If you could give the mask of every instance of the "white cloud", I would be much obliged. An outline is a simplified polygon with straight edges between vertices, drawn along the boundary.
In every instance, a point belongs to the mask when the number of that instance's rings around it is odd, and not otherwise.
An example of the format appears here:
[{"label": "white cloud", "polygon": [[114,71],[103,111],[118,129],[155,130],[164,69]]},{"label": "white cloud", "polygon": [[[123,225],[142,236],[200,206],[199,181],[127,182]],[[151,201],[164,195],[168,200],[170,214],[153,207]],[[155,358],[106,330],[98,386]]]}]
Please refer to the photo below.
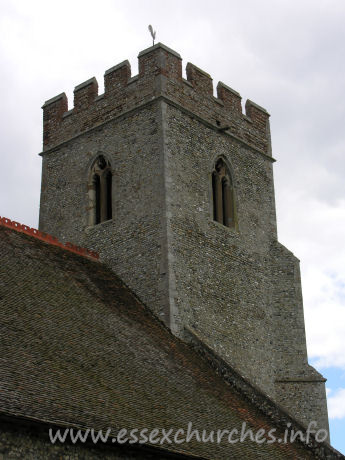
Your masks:
[{"label": "white cloud", "polygon": [[345,388],[340,388],[336,390],[336,391],[333,395],[329,396],[328,396],[327,400],[329,416],[330,419],[341,419],[345,418]]}]

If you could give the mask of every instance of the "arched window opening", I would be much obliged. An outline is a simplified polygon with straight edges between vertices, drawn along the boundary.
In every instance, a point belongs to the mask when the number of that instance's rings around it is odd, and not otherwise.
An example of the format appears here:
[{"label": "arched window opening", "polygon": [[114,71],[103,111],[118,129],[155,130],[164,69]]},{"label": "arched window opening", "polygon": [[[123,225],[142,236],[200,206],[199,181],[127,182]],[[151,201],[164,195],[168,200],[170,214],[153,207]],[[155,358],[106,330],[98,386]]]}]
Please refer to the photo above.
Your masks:
[{"label": "arched window opening", "polygon": [[110,171],[108,171],[106,175],[106,193],[107,213],[107,220],[113,219],[112,218],[112,175]]},{"label": "arched window opening", "polygon": [[94,181],[93,181],[95,189],[95,204],[94,208],[95,214],[95,224],[97,224],[101,222],[101,218],[100,201],[100,178],[98,174],[95,174],[94,177]]},{"label": "arched window opening", "polygon": [[217,181],[217,176],[216,172],[213,172],[212,175],[212,188],[213,206],[213,220],[217,221],[217,185],[216,187]]},{"label": "arched window opening", "polygon": [[107,220],[112,219],[112,172],[110,163],[105,159],[103,155],[100,155],[95,161],[91,169],[91,182],[89,188],[90,213],[89,222],[90,225],[96,225]]},{"label": "arched window opening", "polygon": [[214,170],[212,173],[212,183],[213,205],[213,219],[227,227],[235,227],[235,214],[234,201],[233,186],[230,172],[224,161],[221,158],[216,161]]}]

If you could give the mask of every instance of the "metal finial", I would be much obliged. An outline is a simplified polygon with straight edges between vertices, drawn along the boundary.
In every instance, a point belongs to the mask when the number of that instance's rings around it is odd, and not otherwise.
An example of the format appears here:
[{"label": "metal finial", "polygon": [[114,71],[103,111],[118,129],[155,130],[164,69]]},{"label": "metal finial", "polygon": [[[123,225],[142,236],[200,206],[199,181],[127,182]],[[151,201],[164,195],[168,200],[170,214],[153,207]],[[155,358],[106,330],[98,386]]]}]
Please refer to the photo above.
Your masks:
[{"label": "metal finial", "polygon": [[152,25],[149,25],[148,28],[152,37],[153,41],[153,46],[154,44],[156,35],[156,31],[153,30]]}]

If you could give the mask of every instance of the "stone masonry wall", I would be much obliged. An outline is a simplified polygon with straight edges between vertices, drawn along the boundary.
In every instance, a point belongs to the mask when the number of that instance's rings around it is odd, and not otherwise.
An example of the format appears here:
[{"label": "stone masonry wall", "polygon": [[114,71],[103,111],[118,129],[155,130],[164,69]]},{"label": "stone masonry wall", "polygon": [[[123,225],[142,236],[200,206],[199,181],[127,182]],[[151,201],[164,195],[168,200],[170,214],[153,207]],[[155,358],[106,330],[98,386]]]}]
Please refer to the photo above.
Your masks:
[{"label": "stone masonry wall", "polygon": [[[164,109],[167,137],[168,187],[168,205],[169,259],[173,278],[175,282],[174,305],[176,329],[182,331],[185,326],[195,331],[199,337],[242,374],[259,386],[270,396],[292,411],[297,419],[307,424],[312,420],[316,420],[328,429],[325,395],[320,398],[320,385],[324,388],[324,379],[307,362],[304,322],[298,261],[293,254],[277,242],[272,163],[269,157],[264,156],[224,134],[219,134],[191,116],[167,104]],[[214,161],[220,156],[226,160],[232,172],[234,182],[236,211],[238,220],[236,228],[228,228],[213,221],[211,185],[211,177]],[[287,394],[276,379],[293,381]],[[305,399],[308,391],[316,397]]]},{"label": "stone masonry wall", "polygon": [[313,367],[308,365],[308,361],[306,345],[299,261],[292,253],[275,240],[272,244],[270,255],[272,264],[272,279],[277,280],[272,298],[272,303],[274,314],[274,323],[276,351],[275,390],[276,400],[285,407],[298,419],[307,424],[311,421],[318,421],[319,425],[328,430],[328,421],[325,388],[325,379]]},{"label": "stone masonry wall", "polygon": [[[63,241],[70,241],[96,250],[104,262],[108,263],[117,274],[163,319],[167,312],[165,262],[166,244],[162,211],[164,204],[163,181],[163,160],[160,153],[161,136],[159,135],[157,119],[157,105],[154,103],[141,110],[111,122],[44,155],[43,162],[40,216],[40,230],[53,234]],[[88,191],[89,169],[92,162],[100,153],[110,161],[113,171],[113,219],[92,227],[88,223]]]},{"label": "stone masonry wall", "polygon": [[[168,173],[168,201],[169,223],[169,260],[173,260],[171,268],[175,278],[176,320],[180,330],[186,325],[193,329],[222,356],[252,381],[261,385],[267,393],[273,395],[273,372],[272,345],[274,338],[270,297],[272,290],[268,253],[271,239],[275,237],[275,213],[272,183],[272,163],[262,156],[244,147],[226,135],[221,135],[169,105],[166,109]],[[238,231],[213,222],[212,213],[211,178],[214,161],[219,156],[223,157],[231,167],[236,193],[236,207],[238,219]]]},{"label": "stone masonry wall", "polygon": [[0,434],[0,460],[15,459],[38,460],[40,459],[97,460],[133,460],[137,459],[144,460],[151,460],[155,458],[161,460],[184,459],[191,458],[184,455],[179,455],[164,451],[158,448],[156,452],[152,449],[134,447],[126,445],[117,446],[109,442],[106,444],[99,443],[95,444],[88,442],[84,444],[79,441],[75,445],[68,439],[64,444],[58,441],[54,444],[51,443],[48,434],[51,427],[54,435],[59,428],[63,434],[66,428],[53,426],[49,424],[27,423],[21,423],[16,420],[10,421],[8,419],[0,422],[1,429]]},{"label": "stone masonry wall", "polygon": [[[44,141],[40,225],[40,230],[100,252],[100,256],[177,335],[183,336],[185,327],[190,328],[223,358],[304,422],[312,415],[325,426],[327,418],[323,378],[307,364],[302,301],[297,259],[277,242],[270,134],[267,111],[251,101],[246,101],[246,114],[242,113],[240,95],[220,81],[217,86],[217,97],[213,97],[213,83],[209,75],[192,64],[187,63],[187,80],[182,79],[181,56],[163,45],[159,44],[139,53],[139,75],[131,78],[129,62],[125,61],[105,72],[105,94],[97,96],[97,80],[91,79],[75,88],[74,107],[68,111],[66,95],[62,94],[44,104]],[[101,153],[111,162],[113,170],[113,219],[92,227],[88,227],[88,174],[92,161]],[[237,222],[235,230],[225,227],[212,220],[211,174],[214,162],[221,155],[233,174]],[[287,398],[283,384],[288,378],[292,389]]]}]

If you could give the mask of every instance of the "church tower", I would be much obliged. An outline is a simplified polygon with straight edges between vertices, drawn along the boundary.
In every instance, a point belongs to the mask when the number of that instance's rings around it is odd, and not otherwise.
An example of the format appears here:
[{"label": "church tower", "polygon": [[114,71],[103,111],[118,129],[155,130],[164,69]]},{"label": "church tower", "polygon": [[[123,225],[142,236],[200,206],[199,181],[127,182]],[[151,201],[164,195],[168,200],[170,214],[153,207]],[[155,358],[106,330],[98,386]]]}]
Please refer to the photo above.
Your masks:
[{"label": "church tower", "polygon": [[179,54],[160,43],[139,53],[139,74],[132,77],[129,62],[125,61],[106,71],[104,76],[105,94],[98,95],[97,81],[94,77],[74,89],[74,107],[69,110],[64,92],[44,104],[44,139],[40,218],[39,230],[99,252],[101,258],[173,332],[184,340],[200,340],[254,385],[258,387],[305,425],[316,420],[319,426],[328,429],[328,422],[324,378],[308,364],[306,346],[300,276],[298,259],[277,240],[271,146],[268,112],[248,99],[242,114],[241,95],[222,82],[218,83],[215,98],[211,76],[191,63],[186,66],[187,79],[182,78],[182,62]]}]

